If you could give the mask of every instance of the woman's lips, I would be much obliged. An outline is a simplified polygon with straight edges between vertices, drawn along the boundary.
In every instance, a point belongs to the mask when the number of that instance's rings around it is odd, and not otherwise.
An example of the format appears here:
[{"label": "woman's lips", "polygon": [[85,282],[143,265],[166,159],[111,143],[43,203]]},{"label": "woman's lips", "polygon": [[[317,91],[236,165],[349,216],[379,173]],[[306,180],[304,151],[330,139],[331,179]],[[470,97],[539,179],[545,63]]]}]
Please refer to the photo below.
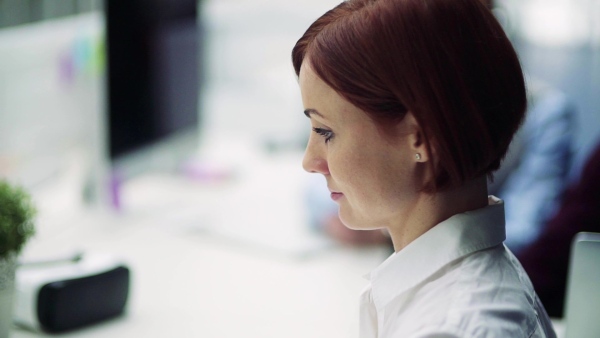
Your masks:
[{"label": "woman's lips", "polygon": [[342,193],[336,192],[332,192],[331,195],[332,200],[336,201],[340,199],[343,195]]}]

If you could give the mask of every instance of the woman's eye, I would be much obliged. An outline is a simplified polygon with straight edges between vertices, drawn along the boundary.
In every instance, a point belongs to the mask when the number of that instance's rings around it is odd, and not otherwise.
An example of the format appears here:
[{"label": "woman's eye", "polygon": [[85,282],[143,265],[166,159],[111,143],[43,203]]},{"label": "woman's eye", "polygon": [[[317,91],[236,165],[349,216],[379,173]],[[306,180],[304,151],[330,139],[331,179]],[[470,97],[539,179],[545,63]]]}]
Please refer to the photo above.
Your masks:
[{"label": "woman's eye", "polygon": [[330,141],[331,140],[333,136],[333,132],[332,131],[320,128],[313,128],[313,131],[318,134],[324,137],[326,143]]}]

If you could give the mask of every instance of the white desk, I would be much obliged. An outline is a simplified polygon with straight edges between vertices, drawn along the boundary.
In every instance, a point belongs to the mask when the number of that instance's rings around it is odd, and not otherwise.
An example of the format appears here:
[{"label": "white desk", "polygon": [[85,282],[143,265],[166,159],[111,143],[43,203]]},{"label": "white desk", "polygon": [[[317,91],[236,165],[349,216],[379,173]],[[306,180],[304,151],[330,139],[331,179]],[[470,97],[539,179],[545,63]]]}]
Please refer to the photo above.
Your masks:
[{"label": "white desk", "polygon": [[[303,337],[358,337],[358,295],[367,282],[361,277],[386,258],[389,249],[382,247],[352,248],[340,246],[323,246],[320,240],[289,250],[281,245],[289,245],[293,236],[309,239],[301,208],[302,172],[298,155],[282,160],[262,158],[230,183],[222,185],[203,185],[180,178],[157,175],[140,178],[128,184],[123,191],[126,210],[122,215],[87,211],[65,216],[57,202],[45,204],[40,216],[38,236],[27,247],[27,256],[43,256],[69,249],[82,249],[89,252],[108,252],[124,258],[129,262],[132,272],[132,285],[126,316],[61,336],[70,337],[248,337]],[[38,337],[46,335],[15,328],[11,338]],[[51,199],[64,198],[66,205],[73,202],[66,192],[46,195]],[[245,240],[252,232],[261,235],[262,241]],[[230,234],[239,230],[243,235],[235,240]]]},{"label": "white desk", "polygon": [[[128,259],[132,270],[132,284],[128,310],[124,317],[62,336],[69,337],[319,337],[357,337],[358,295],[366,282],[361,276],[385,257],[385,249],[373,247],[360,249],[339,247],[303,260],[294,260],[287,257],[277,257],[268,252],[236,245],[232,242],[201,233],[169,232],[164,227],[149,220],[130,222],[96,215],[85,219],[75,226],[38,247],[39,252],[72,245],[92,251],[109,251]],[[12,332],[12,338],[45,336],[18,329]]]}]

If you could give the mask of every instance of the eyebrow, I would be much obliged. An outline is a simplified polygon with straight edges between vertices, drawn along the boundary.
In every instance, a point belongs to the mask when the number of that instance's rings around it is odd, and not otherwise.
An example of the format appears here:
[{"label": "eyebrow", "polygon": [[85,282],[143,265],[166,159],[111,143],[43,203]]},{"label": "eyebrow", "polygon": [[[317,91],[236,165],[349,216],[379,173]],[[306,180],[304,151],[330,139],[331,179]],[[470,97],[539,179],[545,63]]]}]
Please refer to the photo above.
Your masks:
[{"label": "eyebrow", "polygon": [[309,108],[304,110],[304,114],[310,119],[312,114],[314,114],[324,119],[326,119],[322,114],[315,109]]}]

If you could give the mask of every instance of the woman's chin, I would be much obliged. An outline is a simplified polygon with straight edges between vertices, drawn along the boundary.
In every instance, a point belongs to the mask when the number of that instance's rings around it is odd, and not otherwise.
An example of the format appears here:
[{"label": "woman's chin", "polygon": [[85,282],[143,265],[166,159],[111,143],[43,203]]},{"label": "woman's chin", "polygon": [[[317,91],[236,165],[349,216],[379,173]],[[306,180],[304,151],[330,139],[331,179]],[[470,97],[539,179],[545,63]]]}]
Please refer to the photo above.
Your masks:
[{"label": "woman's chin", "polygon": [[340,222],[347,228],[351,230],[369,230],[369,224],[366,222],[361,222],[351,215],[347,215],[340,207],[339,218]]}]

